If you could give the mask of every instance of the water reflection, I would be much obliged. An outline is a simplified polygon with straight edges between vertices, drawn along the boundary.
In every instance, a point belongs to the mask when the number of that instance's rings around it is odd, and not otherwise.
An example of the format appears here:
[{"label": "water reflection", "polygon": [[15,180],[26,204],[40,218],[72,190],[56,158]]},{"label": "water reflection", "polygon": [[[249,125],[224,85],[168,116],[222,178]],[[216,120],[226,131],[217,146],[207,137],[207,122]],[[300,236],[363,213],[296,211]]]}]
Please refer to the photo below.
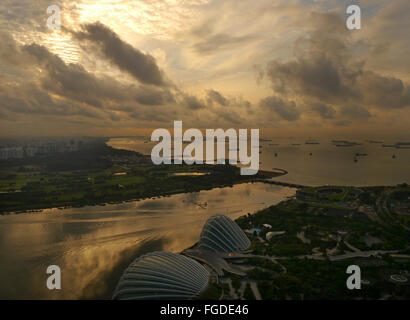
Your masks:
[{"label": "water reflection", "polygon": [[[112,205],[75,208],[63,210],[55,209],[44,210],[40,213],[0,216],[0,299],[71,299],[110,298],[113,290],[121,274],[126,267],[136,256],[155,250],[165,250],[178,252],[197,242],[203,223],[213,214],[222,213],[234,218],[275,204],[295,193],[293,189],[259,183],[238,185],[231,188],[224,188],[192,193]],[[62,271],[62,291],[49,291],[46,287],[46,267],[53,264],[59,265]]]}]

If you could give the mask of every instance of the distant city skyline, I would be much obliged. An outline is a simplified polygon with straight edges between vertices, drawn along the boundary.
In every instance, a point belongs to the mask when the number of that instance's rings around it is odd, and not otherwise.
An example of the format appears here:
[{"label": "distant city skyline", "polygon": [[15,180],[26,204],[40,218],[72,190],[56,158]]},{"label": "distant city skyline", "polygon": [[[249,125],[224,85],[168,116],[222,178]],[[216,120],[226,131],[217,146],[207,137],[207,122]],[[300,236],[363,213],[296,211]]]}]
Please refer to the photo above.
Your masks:
[{"label": "distant city skyline", "polygon": [[[410,65],[408,61],[410,54],[410,9],[407,1],[368,0],[356,1],[279,0],[241,1],[233,0],[151,1],[41,0],[1,1],[0,10],[0,137],[19,136],[60,136],[83,135],[91,136],[148,135],[156,128],[171,128],[174,120],[183,120],[187,127],[206,128],[260,128],[271,134],[284,136],[341,137],[345,135],[375,136],[379,138],[406,135],[410,124]],[[359,4],[362,12],[362,30],[346,29],[346,8],[352,4]],[[61,9],[61,30],[47,29],[47,7],[57,4]]]}]

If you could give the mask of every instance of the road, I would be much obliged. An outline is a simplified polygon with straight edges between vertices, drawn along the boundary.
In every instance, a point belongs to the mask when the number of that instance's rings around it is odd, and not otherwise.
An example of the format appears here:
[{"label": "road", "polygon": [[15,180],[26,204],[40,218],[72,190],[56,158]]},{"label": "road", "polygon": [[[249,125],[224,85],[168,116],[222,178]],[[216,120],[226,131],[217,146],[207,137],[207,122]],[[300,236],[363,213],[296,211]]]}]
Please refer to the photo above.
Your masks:
[{"label": "road", "polygon": [[388,190],[383,192],[381,196],[376,200],[376,211],[380,219],[385,222],[385,218],[384,220],[383,217],[388,217],[392,222],[397,224],[408,231],[410,231],[410,228],[406,226],[399,221],[397,221],[391,213],[389,208],[388,207],[387,202],[389,198],[389,196],[395,191],[393,190]]}]

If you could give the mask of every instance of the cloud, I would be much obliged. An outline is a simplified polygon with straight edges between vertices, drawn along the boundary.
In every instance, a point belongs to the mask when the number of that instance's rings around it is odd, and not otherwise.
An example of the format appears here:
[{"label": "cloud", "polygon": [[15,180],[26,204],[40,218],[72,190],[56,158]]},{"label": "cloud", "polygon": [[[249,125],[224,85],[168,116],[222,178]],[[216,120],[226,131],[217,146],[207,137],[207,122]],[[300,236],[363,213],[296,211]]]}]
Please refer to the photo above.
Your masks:
[{"label": "cloud", "polygon": [[208,90],[207,94],[209,103],[212,104],[213,102],[217,102],[219,104],[223,106],[227,106],[230,104],[229,100],[224,97],[221,93],[215,90]]},{"label": "cloud", "polygon": [[191,29],[190,34],[193,38],[194,43],[192,45],[193,50],[198,54],[203,55],[213,54],[218,51],[235,48],[236,46],[254,41],[256,37],[249,34],[243,35],[235,35],[230,32],[218,31],[213,30],[215,29],[219,19],[215,17],[205,19],[203,22]]},{"label": "cloud", "polygon": [[315,19],[315,25],[316,29],[306,38],[301,38],[295,42],[294,57],[292,60],[286,62],[272,61],[268,63],[266,75],[271,82],[275,91],[284,95],[291,95],[293,94],[315,98],[324,101],[336,102],[354,94],[352,86],[360,70],[355,71],[347,64],[348,58],[349,37],[346,30],[341,27],[343,23],[337,15],[333,14],[313,14],[311,19]]},{"label": "cloud", "polygon": [[121,101],[125,100],[128,94],[125,90],[121,90],[118,82],[111,79],[99,79],[91,73],[87,72],[80,64],[73,64],[67,65],[62,59],[48,51],[45,47],[36,44],[32,44],[24,47],[24,51],[28,53],[32,56],[45,72],[41,76],[41,83],[43,88],[61,96],[62,96],[97,107],[103,107],[104,103],[104,99]]},{"label": "cloud", "polygon": [[333,107],[322,104],[319,103],[311,107],[312,112],[313,111],[317,114],[323,119],[332,119],[335,117],[336,113],[335,109]]},{"label": "cloud", "polygon": [[95,50],[121,70],[128,73],[143,84],[158,86],[162,87],[170,85],[165,79],[164,74],[158,66],[154,57],[148,54],[142,52],[121,39],[116,33],[106,26],[98,22],[94,23],[82,25],[82,31],[71,31],[71,34],[81,43],[83,48],[87,50]]},{"label": "cloud", "polygon": [[48,51],[45,47],[36,44],[32,44],[24,47],[24,52],[29,53],[45,71],[40,79],[44,88],[59,95],[97,107],[103,107],[106,101],[125,102],[137,102],[143,105],[162,105],[175,102],[172,93],[167,89],[159,89],[145,86],[125,85],[110,77],[98,77],[84,69],[84,67],[78,64],[66,64],[62,59]]},{"label": "cloud", "polygon": [[394,109],[408,107],[410,106],[410,90],[409,86],[405,85],[402,80],[392,77],[388,77],[382,76],[372,71],[364,71],[357,77],[357,88],[362,94],[363,102],[367,105],[382,109]]},{"label": "cloud", "polygon": [[255,38],[249,35],[243,36],[233,36],[228,34],[222,33],[217,33],[219,34],[210,35],[198,42],[193,45],[193,48],[196,53],[203,54],[207,54],[214,53],[215,51],[233,48],[238,45],[249,42],[251,40]]},{"label": "cloud", "polygon": [[[410,44],[408,34],[410,25],[408,0],[386,1],[362,0],[363,28],[356,32],[347,31],[345,24],[345,6],[337,1],[237,1],[233,0],[219,1],[197,0],[193,2],[133,1],[122,0],[115,4],[93,5],[87,0],[74,4],[67,0],[37,0],[2,1],[0,8],[0,109],[1,125],[18,121],[24,117],[34,123],[54,122],[55,126],[73,123],[91,128],[96,127],[152,126],[172,124],[172,119],[181,119],[193,126],[220,127],[239,124],[258,127],[301,127],[315,124],[329,127],[337,125],[346,126],[365,121],[370,125],[379,126],[406,120],[410,100],[408,55]],[[46,28],[46,7],[51,4],[61,5],[64,31],[51,31]],[[168,75],[179,85],[173,84]]]},{"label": "cloud", "polygon": [[274,96],[270,96],[265,98],[260,101],[260,105],[264,112],[274,111],[281,119],[289,121],[294,121],[300,118],[300,112],[297,110],[296,105],[293,101],[286,101]]},{"label": "cloud", "polygon": [[[64,124],[71,122],[82,123],[77,117],[84,117],[88,119],[88,124],[97,121],[104,123],[109,122],[127,121],[138,116],[148,120],[146,115],[150,115],[153,122],[161,118],[153,116],[157,110],[152,113],[146,110],[156,106],[172,105],[176,103],[173,92],[169,89],[142,85],[124,84],[109,76],[98,76],[88,71],[80,64],[67,64],[57,55],[49,51],[46,47],[33,43],[29,45],[18,45],[12,37],[0,33],[0,38],[6,44],[0,50],[0,62],[2,67],[12,66],[18,76],[19,82],[12,77],[6,81],[0,81],[0,108],[1,118],[12,118],[29,116],[48,117],[53,116],[56,122],[60,117],[65,117]],[[164,116],[169,115],[168,111],[173,110],[170,108],[161,112]]]},{"label": "cloud", "polygon": [[304,104],[314,106],[309,109],[324,119],[332,119],[339,116],[343,122],[347,118],[351,120],[366,120],[372,116],[368,109],[398,109],[410,106],[410,88],[401,79],[391,76],[387,77],[365,67],[365,63],[354,59],[355,44],[339,16],[331,13],[322,14],[312,13],[315,29],[307,36],[299,39],[295,42],[294,57],[287,61],[270,61],[267,65],[266,75],[272,85],[273,90],[282,97],[282,102],[278,103],[276,99],[269,103],[265,101],[264,104],[273,104],[277,112],[282,114],[282,118],[294,120],[297,113],[291,112],[289,116],[282,106],[292,102],[295,97]]},{"label": "cloud", "polygon": [[13,65],[18,65],[20,62],[21,54],[15,55],[18,51],[16,42],[14,40],[10,35],[0,31],[0,41],[2,45],[0,47],[0,61]]},{"label": "cloud", "polygon": [[183,99],[185,103],[185,104],[189,109],[196,110],[202,109],[206,108],[206,107],[205,103],[195,96],[193,95],[185,94]]},{"label": "cloud", "polygon": [[341,107],[341,115],[351,119],[354,120],[366,120],[370,118],[371,116],[367,109],[361,106],[355,105],[350,105],[346,106]]},{"label": "cloud", "polygon": [[136,97],[136,101],[144,105],[149,105],[153,106],[158,105],[156,106],[164,105],[176,102],[174,95],[170,90],[166,89],[160,89],[154,88],[147,86],[140,86],[134,90]]},{"label": "cloud", "polygon": [[[201,122],[205,118],[225,124],[238,124],[242,120],[239,114],[232,110],[214,109],[209,102],[217,103],[226,107],[232,106],[249,108],[249,102],[234,98],[230,100],[217,90],[208,90],[208,100],[204,100],[192,94],[188,94],[178,89],[148,85],[123,83],[108,75],[98,75],[85,69],[83,65],[76,63],[67,63],[57,55],[51,52],[44,46],[34,43],[27,45],[18,45],[12,37],[3,37],[8,49],[6,56],[4,50],[0,50],[2,64],[13,65],[22,77],[26,77],[25,81],[13,85],[9,82],[0,82],[0,111],[2,119],[10,118],[12,114],[22,116],[31,115],[44,118],[54,116],[55,121],[64,121],[65,125],[74,123],[85,125],[89,123],[104,125],[116,123],[128,123],[137,120],[141,123],[169,123],[171,119],[178,118]],[[88,119],[86,121],[80,120],[81,116]],[[186,111],[195,110],[195,114]]]},{"label": "cloud", "polygon": [[[365,26],[362,30],[363,36],[363,45],[369,49],[365,56],[366,62],[375,69],[392,74],[396,74],[406,78],[406,81],[410,81],[410,64],[407,63],[410,50],[410,41],[409,37],[410,23],[410,8],[408,0],[384,1],[375,2],[370,0],[366,0],[366,5],[371,10],[376,7],[378,9],[373,16],[366,18]],[[363,8],[363,13],[367,8]]]},{"label": "cloud", "polygon": [[84,106],[79,104],[73,103],[66,99],[52,96],[34,84],[26,85],[23,86],[19,85],[15,86],[9,85],[0,85],[0,99],[3,112],[25,115],[60,116],[71,116],[75,115],[95,119],[102,119],[104,116],[104,112],[89,106]]}]

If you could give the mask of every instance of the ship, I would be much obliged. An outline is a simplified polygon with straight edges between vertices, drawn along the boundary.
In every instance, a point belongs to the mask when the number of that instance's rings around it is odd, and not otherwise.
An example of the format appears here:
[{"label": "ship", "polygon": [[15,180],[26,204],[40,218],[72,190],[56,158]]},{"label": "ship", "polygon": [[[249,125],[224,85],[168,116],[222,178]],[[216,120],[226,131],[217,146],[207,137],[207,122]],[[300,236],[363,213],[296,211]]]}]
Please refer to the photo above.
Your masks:
[{"label": "ship", "polygon": [[353,142],[341,140],[333,140],[332,142],[335,146],[340,147],[349,147],[361,145],[362,144],[356,143],[358,142]]},{"label": "ship", "polygon": [[317,141],[311,140],[309,140],[304,143],[307,145],[316,145],[321,144]]},{"label": "ship", "polygon": [[397,148],[406,149],[410,149],[410,143],[408,142],[400,142],[396,143],[395,147]]}]

